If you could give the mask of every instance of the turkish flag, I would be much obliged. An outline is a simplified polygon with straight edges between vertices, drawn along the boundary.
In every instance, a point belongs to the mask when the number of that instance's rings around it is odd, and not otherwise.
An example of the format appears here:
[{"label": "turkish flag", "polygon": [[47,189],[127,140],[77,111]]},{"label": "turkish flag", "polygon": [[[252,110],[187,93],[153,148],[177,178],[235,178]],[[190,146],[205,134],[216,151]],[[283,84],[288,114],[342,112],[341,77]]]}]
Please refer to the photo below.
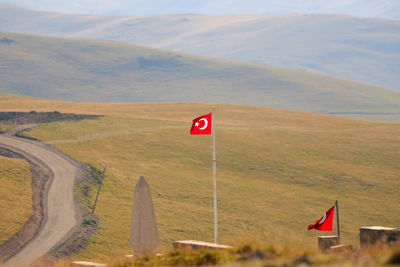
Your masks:
[{"label": "turkish flag", "polygon": [[210,114],[204,115],[194,119],[192,125],[190,132],[191,135],[211,135],[212,119],[212,113],[208,113]]},{"label": "turkish flag", "polygon": [[322,231],[332,231],[333,227],[333,218],[334,210],[335,206],[332,206],[320,219],[315,222],[315,224],[312,224],[308,226],[308,230],[314,229]]}]

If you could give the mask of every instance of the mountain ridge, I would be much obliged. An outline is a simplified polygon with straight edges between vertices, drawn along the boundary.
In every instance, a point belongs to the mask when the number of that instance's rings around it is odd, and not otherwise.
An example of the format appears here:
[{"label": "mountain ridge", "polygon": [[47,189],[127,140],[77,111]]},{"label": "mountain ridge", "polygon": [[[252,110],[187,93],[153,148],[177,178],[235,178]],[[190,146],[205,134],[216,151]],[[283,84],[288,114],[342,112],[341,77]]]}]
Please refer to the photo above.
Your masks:
[{"label": "mountain ridge", "polygon": [[[259,15],[183,15],[120,17],[108,17],[84,15],[71,15],[33,11],[28,9],[8,8],[0,6],[0,31],[14,32],[89,39],[106,39],[186,53],[227,59],[236,61],[251,62],[286,68],[310,70],[350,80],[363,82],[395,90],[400,90],[400,21],[358,18],[342,15],[285,15],[281,16]],[[20,22],[30,20],[29,24]]]},{"label": "mountain ridge", "polygon": [[290,70],[251,63],[235,62],[166,51],[110,41],[47,37],[3,32],[0,36],[0,40],[9,40],[0,44],[0,66],[1,92],[72,101],[127,102],[197,102],[226,103],[273,107],[323,113],[337,112],[366,113],[398,113],[400,102],[400,93],[386,89],[327,76],[301,70]]},{"label": "mountain ridge", "polygon": [[334,2],[327,3],[316,0],[312,1],[304,1],[282,0],[278,2],[273,0],[268,1],[250,0],[245,3],[238,0],[221,0],[217,2],[208,0],[199,2],[194,0],[176,1],[172,4],[167,4],[161,0],[148,2],[141,0],[127,2],[115,1],[111,3],[104,1],[97,1],[96,5],[92,5],[84,2],[65,3],[62,5],[57,4],[55,5],[50,2],[41,3],[40,0],[35,2],[23,0],[2,0],[2,2],[23,7],[51,12],[70,13],[101,15],[124,15],[145,15],[168,14],[191,14],[195,13],[206,14],[268,14],[277,15],[294,13],[311,14],[319,13],[340,14],[363,17],[379,18],[400,19],[399,11],[400,5],[398,1],[394,0],[382,0],[378,1],[370,0],[338,0]]}]

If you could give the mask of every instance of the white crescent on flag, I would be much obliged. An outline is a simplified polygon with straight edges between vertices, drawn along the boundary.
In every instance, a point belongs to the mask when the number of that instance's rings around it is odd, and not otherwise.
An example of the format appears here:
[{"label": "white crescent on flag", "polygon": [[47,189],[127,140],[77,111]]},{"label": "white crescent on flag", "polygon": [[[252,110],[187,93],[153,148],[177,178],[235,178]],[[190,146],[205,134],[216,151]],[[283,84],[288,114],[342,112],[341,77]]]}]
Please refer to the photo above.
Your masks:
[{"label": "white crescent on flag", "polygon": [[208,123],[207,119],[203,118],[199,120],[199,122],[202,121],[204,121],[204,126],[203,127],[199,127],[199,130],[203,130],[207,128],[208,124]]},{"label": "white crescent on flag", "polygon": [[[212,113],[211,113],[195,118],[192,122],[192,126],[190,130],[190,134],[193,135],[211,135],[212,121]],[[203,125],[200,124],[204,123],[203,124]]]},{"label": "white crescent on flag", "polygon": [[325,222],[326,218],[326,212],[321,219],[318,224],[323,224]]}]

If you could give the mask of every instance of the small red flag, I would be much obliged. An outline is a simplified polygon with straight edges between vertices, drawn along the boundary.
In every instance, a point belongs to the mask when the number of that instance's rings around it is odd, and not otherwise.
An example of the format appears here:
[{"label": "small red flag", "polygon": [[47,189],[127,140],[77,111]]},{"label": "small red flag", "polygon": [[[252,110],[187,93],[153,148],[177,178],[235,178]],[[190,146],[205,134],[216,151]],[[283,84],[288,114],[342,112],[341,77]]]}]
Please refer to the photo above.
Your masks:
[{"label": "small red flag", "polygon": [[333,218],[334,210],[335,206],[332,206],[320,219],[315,222],[315,224],[312,224],[308,226],[308,230],[314,229],[322,231],[332,231],[333,227]]},{"label": "small red flag", "polygon": [[211,130],[212,124],[211,126],[212,120],[212,113],[208,113],[210,114],[204,115],[194,119],[192,125],[190,132],[191,135],[211,135]]}]

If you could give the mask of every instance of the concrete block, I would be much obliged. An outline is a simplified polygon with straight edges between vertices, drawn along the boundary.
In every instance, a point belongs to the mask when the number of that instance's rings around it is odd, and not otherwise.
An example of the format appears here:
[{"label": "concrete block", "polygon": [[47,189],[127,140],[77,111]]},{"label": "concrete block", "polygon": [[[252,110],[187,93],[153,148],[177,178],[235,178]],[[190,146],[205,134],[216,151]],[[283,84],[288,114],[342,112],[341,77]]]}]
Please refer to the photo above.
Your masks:
[{"label": "concrete block", "polygon": [[335,246],[340,244],[340,238],[337,236],[318,236],[318,246],[319,250],[323,252],[327,251],[330,247]]},{"label": "concrete block", "polygon": [[184,240],[180,241],[177,241],[173,243],[174,250],[175,249],[187,249],[191,250],[202,249],[227,249],[232,248],[231,246],[223,245],[212,243],[205,242],[201,241],[189,240]]},{"label": "concrete block", "polygon": [[360,228],[360,242],[361,248],[367,248],[365,247],[384,245],[400,244],[400,230],[399,230],[395,228],[391,228],[379,226],[372,226],[368,227],[364,227]]},{"label": "concrete block", "polygon": [[[125,255],[125,258],[128,259],[132,259],[136,257],[136,256],[140,256],[141,255],[128,254],[130,255]],[[158,253],[156,253],[156,256],[161,256],[164,254]]]},{"label": "concrete block", "polygon": [[104,267],[108,266],[106,264],[98,263],[83,261],[73,261],[70,265],[70,267]]},{"label": "concrete block", "polygon": [[336,253],[346,253],[351,252],[353,251],[353,247],[351,245],[341,244],[339,245],[333,246],[329,248],[329,252]]}]

